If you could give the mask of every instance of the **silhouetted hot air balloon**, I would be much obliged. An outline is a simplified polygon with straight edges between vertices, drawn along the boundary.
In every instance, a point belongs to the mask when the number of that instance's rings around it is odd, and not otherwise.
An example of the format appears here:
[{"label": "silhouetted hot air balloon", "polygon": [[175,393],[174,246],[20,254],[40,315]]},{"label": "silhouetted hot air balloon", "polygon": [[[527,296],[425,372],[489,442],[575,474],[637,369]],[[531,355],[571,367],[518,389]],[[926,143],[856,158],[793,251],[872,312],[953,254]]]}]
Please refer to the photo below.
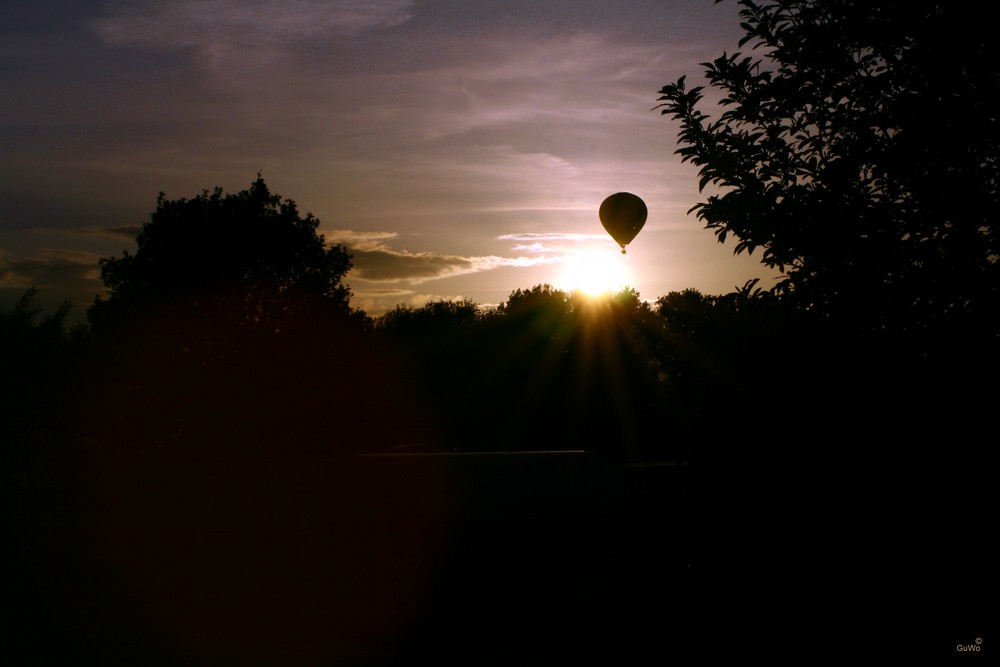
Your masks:
[{"label": "silhouetted hot air balloon", "polygon": [[622,254],[626,253],[625,246],[632,241],[643,227],[648,215],[647,207],[641,198],[628,192],[621,192],[608,196],[601,204],[599,210],[599,217],[603,226],[609,234],[622,248]]}]

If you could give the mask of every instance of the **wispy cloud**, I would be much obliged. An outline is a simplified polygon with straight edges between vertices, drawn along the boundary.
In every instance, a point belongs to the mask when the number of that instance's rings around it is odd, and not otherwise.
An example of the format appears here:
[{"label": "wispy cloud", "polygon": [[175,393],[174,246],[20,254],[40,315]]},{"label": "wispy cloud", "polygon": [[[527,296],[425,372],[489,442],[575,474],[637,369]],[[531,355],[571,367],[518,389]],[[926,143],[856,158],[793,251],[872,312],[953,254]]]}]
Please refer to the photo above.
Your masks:
[{"label": "wispy cloud", "polygon": [[134,241],[142,230],[142,225],[122,225],[120,226],[98,227],[89,227],[75,228],[68,230],[57,230],[61,234],[74,234],[88,236],[101,236],[119,238],[125,238]]},{"label": "wispy cloud", "polygon": [[504,240],[523,241],[537,243],[548,241],[565,241],[586,242],[605,239],[605,235],[601,234],[567,233],[519,233],[515,234],[500,235],[497,239]]},{"label": "wispy cloud", "polygon": [[108,44],[141,46],[159,49],[190,49],[204,68],[214,72],[238,65],[252,65],[283,58],[288,48],[298,41],[357,33],[373,29],[394,27],[408,20],[414,0],[288,0],[279,3],[266,0],[148,0],[137,2],[116,1],[105,3],[106,16],[91,22],[92,29]]},{"label": "wispy cloud", "polygon": [[329,242],[344,244],[353,257],[353,267],[348,277],[353,282],[358,280],[368,283],[398,283],[416,285],[429,281],[494,270],[503,267],[526,267],[557,262],[559,258],[542,255],[505,257],[496,255],[467,255],[413,251],[390,247],[384,241],[397,238],[396,232],[372,231],[367,232],[341,229],[325,233]]},{"label": "wispy cloud", "polygon": [[341,244],[358,250],[371,249],[379,249],[384,247],[383,241],[395,238],[399,235],[395,232],[377,231],[364,231],[344,229],[335,229],[333,230],[324,230],[322,233],[328,243],[335,244]]},{"label": "wispy cloud", "polygon": [[501,235],[497,239],[518,242],[513,246],[513,250],[521,252],[537,253],[548,253],[558,258],[556,261],[562,261],[566,255],[570,255],[588,251],[596,247],[607,246],[613,246],[611,239],[605,234],[569,233],[547,233],[521,233]]},{"label": "wispy cloud", "polygon": [[386,247],[381,249],[353,250],[354,266],[350,277],[372,282],[403,282],[414,285],[433,280],[489,271],[503,267],[526,267],[557,262],[558,258],[544,256],[538,257],[505,257],[492,255],[466,256],[390,249]]},{"label": "wispy cloud", "polygon": [[98,285],[99,271],[95,255],[81,251],[46,249],[33,256],[19,256],[6,253],[0,256],[0,286],[18,288],[35,286],[41,289],[56,289],[63,293],[70,287],[85,285],[93,289]]},{"label": "wispy cloud", "polygon": [[350,277],[372,282],[399,282],[404,281],[410,284],[417,284],[439,278],[475,272],[472,258],[425,252],[410,252],[383,247],[378,249],[352,249],[354,265]]},{"label": "wispy cloud", "polygon": [[[505,35],[505,40],[467,45],[471,55],[464,63],[398,76],[398,84],[411,89],[404,99],[419,99],[431,93],[437,103],[420,105],[426,114],[414,128],[426,139],[438,139],[484,129],[542,124],[569,127],[585,125],[592,131],[614,132],[613,127],[648,114],[651,105],[637,103],[636,92],[648,91],[648,99],[652,99],[665,70],[674,69],[677,60],[692,57],[679,49],[650,44],[630,45],[615,42],[613,36],[593,33],[576,33],[540,40],[528,34]],[[398,105],[395,113],[410,114],[414,105]],[[382,114],[393,113],[382,100]]]}]

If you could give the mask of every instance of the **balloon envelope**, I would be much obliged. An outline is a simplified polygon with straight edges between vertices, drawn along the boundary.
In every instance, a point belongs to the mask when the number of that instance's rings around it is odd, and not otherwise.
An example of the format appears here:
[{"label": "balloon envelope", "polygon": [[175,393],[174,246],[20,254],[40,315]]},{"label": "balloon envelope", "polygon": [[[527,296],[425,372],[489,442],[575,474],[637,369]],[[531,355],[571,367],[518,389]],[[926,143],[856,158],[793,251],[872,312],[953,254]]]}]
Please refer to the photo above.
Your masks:
[{"label": "balloon envelope", "polygon": [[641,198],[633,194],[625,192],[621,192],[608,196],[602,203],[599,210],[599,216],[603,226],[610,235],[622,248],[622,252],[624,255],[626,245],[632,241],[642,228],[646,220],[648,213],[647,207]]}]

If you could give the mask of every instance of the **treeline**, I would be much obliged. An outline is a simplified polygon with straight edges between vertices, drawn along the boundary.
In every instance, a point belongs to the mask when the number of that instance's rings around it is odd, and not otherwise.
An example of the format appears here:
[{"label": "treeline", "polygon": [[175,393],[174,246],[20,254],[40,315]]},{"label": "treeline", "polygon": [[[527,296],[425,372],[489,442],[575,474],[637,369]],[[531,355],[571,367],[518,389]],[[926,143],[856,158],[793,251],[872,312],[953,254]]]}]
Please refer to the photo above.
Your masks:
[{"label": "treeline", "polygon": [[614,460],[703,459],[772,442],[805,447],[818,440],[871,438],[882,432],[894,442],[971,429],[988,413],[993,392],[975,381],[996,364],[986,341],[942,342],[863,334],[825,325],[784,306],[777,297],[750,284],[727,295],[705,295],[693,289],[669,293],[649,303],[631,288],[596,298],[543,285],[514,291],[497,309],[485,309],[471,301],[435,301],[420,307],[400,306],[374,319],[356,312],[349,318],[316,319],[286,330],[251,328],[226,320],[167,311],[113,330],[65,326],[68,306],[45,318],[33,304],[34,289],[0,319],[4,361],[5,456],[20,459],[10,470],[28,471],[50,457],[63,458],[79,448],[107,448],[124,454],[185,452],[200,457],[335,451],[450,451],[588,449]]},{"label": "treeline", "polygon": [[392,449],[438,451],[593,449],[616,458],[679,453],[681,439],[675,429],[663,430],[664,411],[679,412],[683,384],[696,375],[681,340],[695,341],[723,300],[690,290],[647,303],[633,289],[594,298],[541,285],[513,292],[497,309],[485,309],[470,301],[435,301],[420,307],[399,306],[376,319],[356,312],[350,317],[321,320],[310,313],[308,327],[292,324],[285,330],[248,327],[217,312],[208,318],[167,310],[116,326],[66,327],[68,305],[44,319],[30,289],[11,311],[0,314],[0,334],[5,355],[4,411],[8,442],[19,442],[26,457],[60,448],[108,446],[131,453],[182,448],[203,455],[289,450],[299,451]]},{"label": "treeline", "polygon": [[326,243],[313,216],[299,214],[294,203],[271,194],[260,177],[247,190],[228,195],[217,189],[190,199],[168,200],[162,195],[137,240],[137,251],[99,261],[107,293],[88,308],[88,325],[67,329],[68,305],[43,319],[30,289],[13,309],[0,315],[0,343],[4,352],[3,420],[5,469],[14,477],[43,475],[61,465],[76,471],[82,461],[118,461],[134,455],[186,465],[195,460],[346,451],[447,451],[589,449],[613,461],[706,460],[776,447],[806,450],[817,440],[907,449],[910,443],[976,443],[996,409],[997,336],[987,312],[983,326],[966,326],[968,317],[938,317],[933,326],[898,313],[872,322],[870,297],[857,317],[816,308],[785,290],[762,290],[754,280],[726,295],[705,295],[692,288],[645,302],[632,288],[596,299],[542,285],[516,290],[495,310],[467,301],[401,306],[375,319],[352,307],[344,277],[352,266],[347,248]]},{"label": "treeline", "polygon": [[[469,480],[431,474],[403,458],[367,477],[351,478],[367,461],[350,453],[587,450],[612,463],[678,461],[691,467],[618,468],[633,489],[634,529],[652,540],[622,547],[631,568],[640,556],[642,585],[685,569],[691,600],[728,599],[739,626],[779,579],[795,592],[786,608],[800,610],[799,593],[882,590],[891,571],[895,591],[912,591],[912,578],[927,573],[908,559],[946,541],[968,572],[984,571],[986,533],[970,531],[957,543],[949,516],[960,515],[965,526],[988,525],[995,477],[991,438],[998,397],[996,328],[962,326],[965,317],[916,327],[905,316],[873,328],[869,300],[858,318],[807,307],[787,292],[762,290],[753,281],[726,295],[705,295],[691,288],[646,301],[633,288],[595,298],[542,285],[516,290],[494,310],[465,300],[401,306],[375,319],[352,307],[343,278],[352,265],[346,249],[324,243],[312,218],[270,194],[260,178],[247,191],[171,201],[161,197],[132,254],[100,260],[107,293],[87,310],[87,326],[67,327],[68,305],[44,317],[31,290],[0,319],[4,387],[0,426],[5,522],[0,529],[11,544],[5,584],[13,604],[12,632],[33,647],[51,636],[54,654],[76,645],[132,656],[148,655],[150,646],[175,646],[154,622],[136,613],[144,595],[185,627],[202,629],[191,609],[216,610],[245,637],[298,609],[303,598],[329,605],[308,576],[295,595],[285,596],[286,577],[310,559],[328,573],[326,554],[349,553],[352,567],[368,562],[375,573],[405,538],[378,522],[374,506],[399,508],[429,489],[441,494],[448,517],[467,503]],[[478,554],[510,542],[502,527],[499,540],[458,553],[448,566],[488,572],[507,553],[500,549],[484,571]],[[705,555],[664,565],[641,544],[673,544],[680,538]],[[870,577],[844,589],[843,564],[861,558]],[[245,591],[269,588],[254,607],[243,607]],[[379,526],[374,543],[357,529],[367,521]],[[678,537],[669,527],[683,516],[691,535]],[[313,536],[330,542],[304,560]],[[523,473],[548,484],[541,468],[524,468]],[[884,569],[869,567],[870,553],[883,554]],[[575,536],[576,524],[568,521],[557,535]],[[556,544],[543,521],[542,543]]]},{"label": "treeline", "polygon": [[[329,527],[330,517],[351,516],[348,526],[362,526],[372,497],[395,507],[415,500],[406,494],[434,486],[395,467],[351,484],[351,467],[323,460],[341,452],[588,449],[613,462],[689,460],[681,475],[631,476],[640,515],[622,517],[646,539],[621,545],[623,558],[650,592],[636,617],[662,609],[661,594],[687,616],[719,607],[724,627],[745,628],[761,596],[780,596],[783,621],[811,630],[830,600],[864,600],[875,591],[925,624],[904,602],[913,599],[914,577],[953,597],[961,633],[982,617],[969,599],[992,553],[984,526],[994,494],[990,437],[996,395],[994,343],[956,333],[954,346],[924,337],[879,336],[815,319],[751,284],[724,296],[688,289],[645,302],[633,289],[594,298],[542,285],[515,291],[495,310],[464,301],[398,307],[380,317],[325,315],[311,308],[287,318],[281,330],[174,306],[110,328],[66,328],[66,308],[45,318],[33,304],[33,290],[0,318],[4,354],[3,479],[10,522],[1,528],[13,546],[5,566],[15,637],[58,657],[91,651],[130,656],[181,650],[142,610],[141,592],[171,620],[225,608],[221,628],[276,621],[305,601],[330,605],[309,568],[294,599],[283,588],[302,563],[327,565],[313,552],[297,555],[309,536],[329,531],[330,551],[379,573],[403,537],[369,544],[366,536]],[[463,551],[449,564],[459,581],[482,562],[504,565],[510,523],[502,523],[488,549]],[[579,524],[540,522],[546,531],[516,549],[575,542]],[[872,604],[859,612],[862,626],[881,629],[883,606]],[[252,558],[273,563],[254,583],[238,578]],[[296,627],[288,637],[328,637],[333,625]],[[554,551],[539,550],[530,562],[544,571]],[[532,525],[529,513],[517,515],[517,536]],[[456,494],[442,513],[458,512],[465,500]],[[255,591],[257,607],[241,608],[246,589]],[[503,585],[527,585],[508,568]],[[694,631],[714,636],[718,621]]]}]

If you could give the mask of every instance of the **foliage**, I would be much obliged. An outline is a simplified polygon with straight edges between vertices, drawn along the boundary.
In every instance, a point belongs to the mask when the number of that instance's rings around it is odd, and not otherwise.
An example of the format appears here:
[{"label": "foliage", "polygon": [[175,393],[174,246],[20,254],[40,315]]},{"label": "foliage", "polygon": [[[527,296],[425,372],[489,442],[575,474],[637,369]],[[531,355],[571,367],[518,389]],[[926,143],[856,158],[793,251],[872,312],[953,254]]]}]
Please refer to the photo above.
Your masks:
[{"label": "foliage", "polygon": [[0,374],[4,379],[0,403],[4,408],[8,408],[12,416],[24,417],[23,408],[39,398],[38,394],[49,384],[73,344],[83,338],[83,332],[80,328],[66,329],[66,321],[72,307],[68,301],[62,303],[55,313],[48,315],[39,321],[43,309],[34,304],[38,289],[31,287],[25,291],[10,311],[0,312],[0,348],[3,352],[0,362]]},{"label": "foliage", "polygon": [[[0,375],[3,379],[0,395],[0,459],[25,457],[29,440],[38,439],[39,425],[49,428],[61,417],[61,411],[53,411],[53,404],[58,405],[62,381],[72,357],[78,353],[85,332],[78,327],[67,331],[66,322],[71,306],[65,301],[55,312],[40,319],[42,308],[34,304],[38,289],[32,287],[26,290],[11,310],[0,313]],[[31,467],[22,460],[19,465],[3,466],[4,472],[22,476],[18,484],[26,481],[24,476]]]},{"label": "foliage", "polygon": [[530,317],[545,311],[554,316],[571,312],[573,307],[572,295],[549,284],[540,284],[527,289],[517,289],[510,294],[507,300],[498,306],[496,312],[500,315],[506,317]]},{"label": "foliage", "polygon": [[459,331],[474,325],[482,315],[479,306],[471,300],[464,299],[456,301],[439,300],[430,302],[418,308],[404,305],[399,305],[379,317],[374,323],[374,329],[377,336],[403,342],[438,335],[443,331]]},{"label": "foliage", "polygon": [[[161,192],[156,209],[138,237],[136,253],[100,260],[101,273],[110,296],[97,300],[88,313],[94,335],[92,398],[81,402],[81,434],[125,451],[197,452],[201,455],[305,450],[364,449],[411,437],[403,430],[418,431],[411,423],[409,408],[395,405],[396,377],[387,356],[368,339],[368,316],[350,309],[350,291],[342,280],[352,264],[345,247],[327,244],[312,214],[300,215],[294,202],[271,194],[260,176],[247,190],[227,195],[219,188],[190,199],[168,200]],[[397,423],[374,414],[377,409],[392,409],[401,418]]]},{"label": "foliage", "polygon": [[25,291],[11,310],[7,312],[0,312],[0,339],[4,350],[19,350],[17,357],[24,357],[25,346],[51,348],[57,345],[66,335],[65,325],[72,306],[68,301],[64,301],[55,313],[44,318],[41,322],[36,321],[42,312],[42,308],[33,304],[38,291],[34,286]]},{"label": "foliage", "polygon": [[638,415],[653,414],[663,406],[663,378],[654,353],[658,318],[633,289],[597,298],[558,290],[549,285],[538,285],[516,290],[496,309],[485,311],[469,301],[431,303],[419,308],[400,306],[375,321],[375,335],[401,353],[401,358],[430,415],[436,424],[439,442],[444,448],[464,450],[591,449],[613,458],[636,457],[656,451],[660,441]]},{"label": "foliage", "polygon": [[707,324],[711,317],[715,303],[715,299],[705,296],[698,289],[689,288],[679,292],[671,292],[658,298],[655,303],[657,314],[668,322],[671,330],[689,335],[699,332]]},{"label": "foliage", "polygon": [[317,233],[319,221],[310,214],[301,217],[294,202],[271,194],[260,175],[247,191],[227,195],[219,188],[190,199],[167,200],[161,192],[155,210],[137,238],[137,253],[100,259],[101,277],[110,293],[107,299],[98,299],[87,314],[95,326],[138,317],[160,310],[172,310],[204,326],[208,321],[223,321],[243,328],[276,331],[304,325],[296,320],[320,313],[345,316],[349,313],[350,290],[341,281],[352,265],[346,249],[338,245],[328,247],[323,236]]},{"label": "foliage", "polygon": [[720,96],[721,115],[714,119],[704,112],[706,88],[687,88],[685,76],[661,89],[661,111],[680,122],[678,155],[699,168],[700,186],[710,194],[691,209],[722,241],[734,236],[737,252],[761,250],[763,263],[786,274],[779,288],[803,309],[877,330],[901,330],[958,324],[994,326],[1000,283],[1000,243],[994,222],[1000,199],[997,188],[1000,127],[989,92],[1000,87],[997,51],[991,47],[993,21],[966,3],[827,0],[740,0],[744,44],[757,54],[731,53],[704,64],[708,87]]}]

